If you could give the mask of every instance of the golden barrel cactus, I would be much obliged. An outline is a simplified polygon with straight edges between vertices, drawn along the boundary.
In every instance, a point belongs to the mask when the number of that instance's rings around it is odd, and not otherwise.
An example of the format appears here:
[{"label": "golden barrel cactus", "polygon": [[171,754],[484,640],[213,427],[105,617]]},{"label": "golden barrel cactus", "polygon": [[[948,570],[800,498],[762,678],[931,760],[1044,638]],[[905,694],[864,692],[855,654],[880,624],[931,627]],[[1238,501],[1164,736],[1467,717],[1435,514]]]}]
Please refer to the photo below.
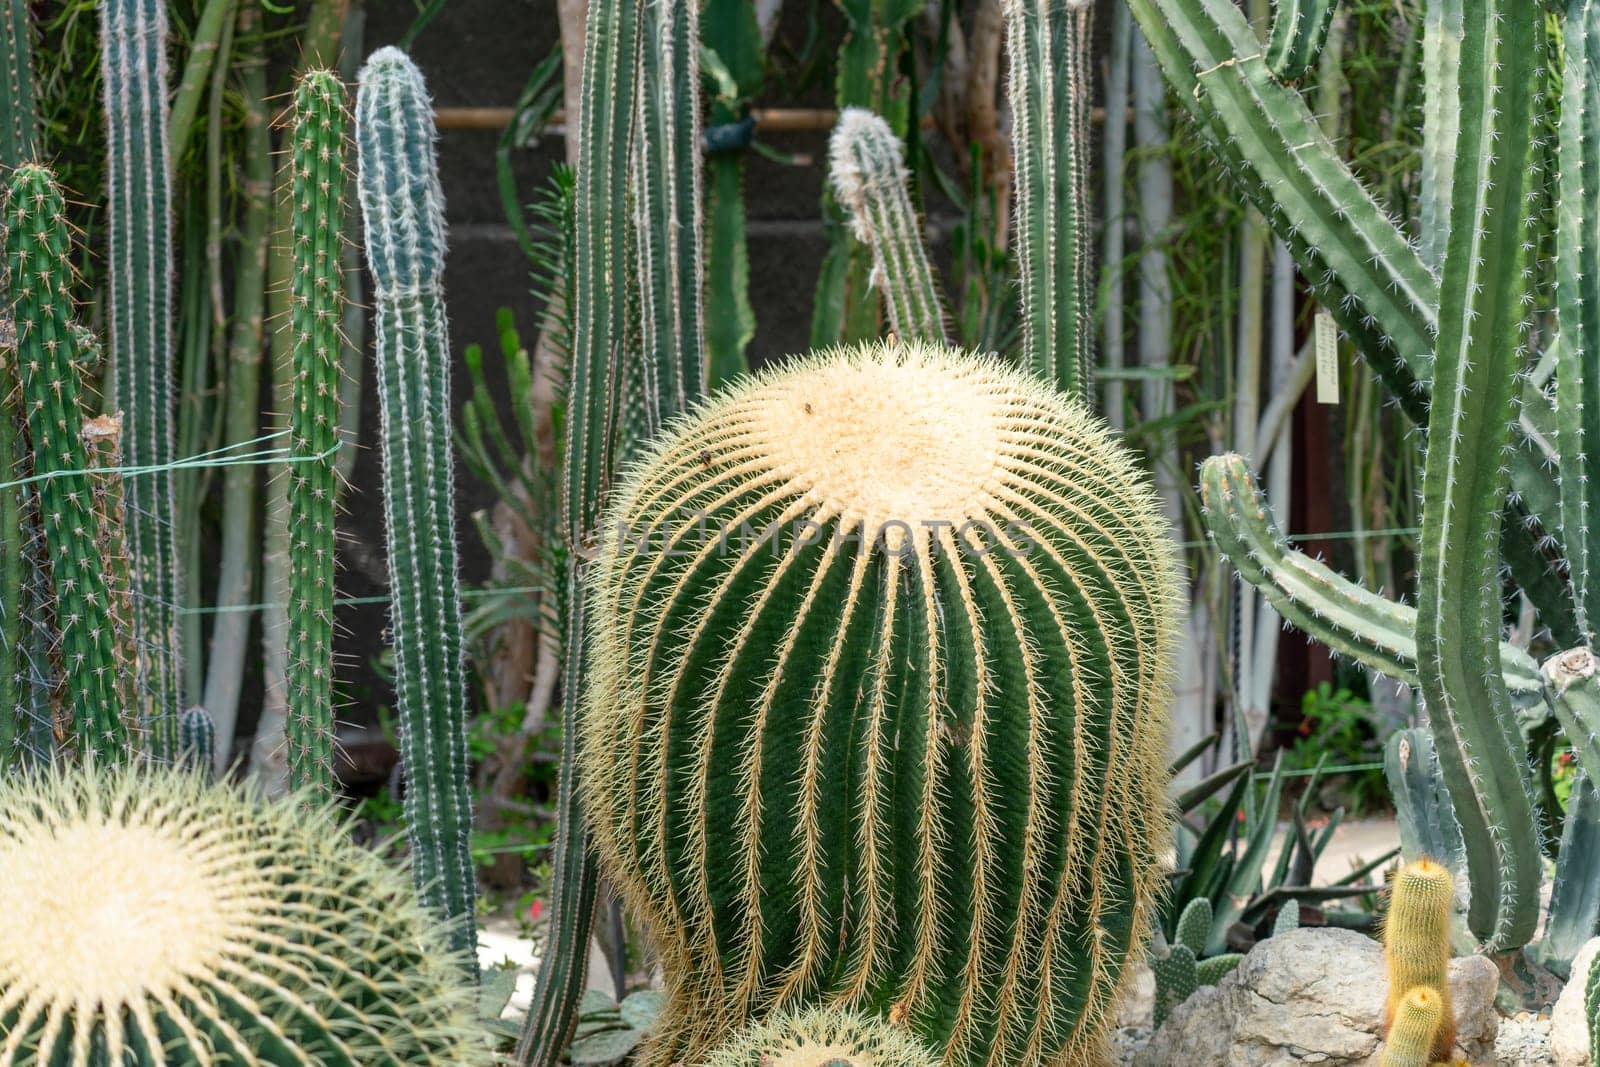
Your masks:
[{"label": "golden barrel cactus", "polygon": [[1169,831],[1163,754],[1171,652],[1181,608],[1179,568],[1166,523],[1133,456],[1086,410],[1020,370],[938,345],[890,342],[818,353],[741,383],[699,409],[663,438],[620,484],[589,570],[591,684],[583,717],[581,783],[600,857],[660,949],[671,995],[649,1062],[691,1062],[756,1014],[819,1000],[886,1014],[943,1052],[949,1066],[1095,1063],[1125,960],[1139,956],[1158,886],[1157,860]]},{"label": "golden barrel cactus", "polygon": [[404,874],[348,838],[333,807],[312,804],[307,793],[269,804],[191,772],[53,770],[0,780],[0,1064],[34,1067],[410,1067],[417,1064],[487,1067],[493,1058],[476,1018],[477,1001],[439,921],[421,907]]}]

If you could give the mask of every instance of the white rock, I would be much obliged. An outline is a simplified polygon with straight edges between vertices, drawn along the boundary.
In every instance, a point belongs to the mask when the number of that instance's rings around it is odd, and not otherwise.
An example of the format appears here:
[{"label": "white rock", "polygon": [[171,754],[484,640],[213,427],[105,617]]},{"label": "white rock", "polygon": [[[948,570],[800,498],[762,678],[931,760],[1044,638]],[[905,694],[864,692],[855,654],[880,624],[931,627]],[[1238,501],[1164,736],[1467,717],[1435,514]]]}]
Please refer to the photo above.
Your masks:
[{"label": "white rock", "polygon": [[[1303,928],[1261,942],[1219,986],[1203,988],[1174,1012],[1133,1062],[1137,1067],[1287,1067],[1315,1063],[1324,1067],[1379,1067],[1381,1049],[1378,1033],[1386,991],[1381,945],[1357,932],[1324,928]],[[1493,1006],[1499,975],[1493,964],[1479,956],[1451,961],[1450,982],[1461,1050],[1471,1062],[1491,1061],[1498,1019]]]},{"label": "white rock", "polygon": [[1148,965],[1142,960],[1131,965],[1124,981],[1121,1001],[1118,1007],[1116,1025],[1121,1028],[1143,1028],[1148,1030],[1152,1024],[1155,993],[1155,978]]},{"label": "white rock", "polygon": [[1585,944],[1574,959],[1569,980],[1555,1004],[1551,1019],[1551,1051],[1556,1064],[1566,1067],[1586,1067],[1590,1064],[1588,1027],[1584,1002],[1588,976],[1595,957],[1600,950],[1600,938],[1593,938]]}]

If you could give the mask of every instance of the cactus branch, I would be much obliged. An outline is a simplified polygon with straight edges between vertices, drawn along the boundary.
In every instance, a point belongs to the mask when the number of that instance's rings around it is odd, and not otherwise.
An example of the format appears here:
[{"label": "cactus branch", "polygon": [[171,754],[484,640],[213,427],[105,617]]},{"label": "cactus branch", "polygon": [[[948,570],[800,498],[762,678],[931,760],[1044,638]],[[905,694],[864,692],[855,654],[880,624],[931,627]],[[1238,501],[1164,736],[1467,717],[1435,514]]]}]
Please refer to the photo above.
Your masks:
[{"label": "cactus branch", "polygon": [[1336,0],[1275,0],[1266,54],[1268,67],[1279,79],[1297,80],[1304,76],[1316,62],[1326,38],[1336,7]]},{"label": "cactus branch", "polygon": [[922,239],[920,222],[907,190],[909,175],[904,164],[902,144],[884,120],[865,108],[847,108],[841,113],[830,141],[830,177],[837,200],[851,215],[855,237],[873,251],[873,281],[883,294],[891,328],[900,338],[933,341],[946,340],[942,308]]},{"label": "cactus branch", "polygon": [[1016,246],[1020,280],[1025,359],[1035,372],[1080,398],[1090,395],[1094,337],[1095,289],[1091,269],[1092,229],[1090,215],[1093,199],[1088,190],[1091,141],[1088,128],[1093,4],[1082,0],[1004,0],[1007,46],[1010,58],[1009,97],[1013,113],[1016,185]]}]

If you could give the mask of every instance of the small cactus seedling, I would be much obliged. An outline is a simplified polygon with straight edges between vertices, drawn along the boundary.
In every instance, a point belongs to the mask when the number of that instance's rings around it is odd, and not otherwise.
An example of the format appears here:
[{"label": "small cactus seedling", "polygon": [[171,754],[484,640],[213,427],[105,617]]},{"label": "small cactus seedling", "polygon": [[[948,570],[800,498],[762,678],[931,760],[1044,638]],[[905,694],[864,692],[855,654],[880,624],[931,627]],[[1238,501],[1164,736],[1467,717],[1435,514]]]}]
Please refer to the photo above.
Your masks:
[{"label": "small cactus seedling", "polygon": [[748,1027],[704,1059],[699,1067],[938,1067],[939,1058],[901,1028],[876,1017],[837,1009],[814,1008],[795,1013],[781,1013],[764,1022]]},{"label": "small cactus seedling", "polygon": [[209,778],[213,775],[216,764],[216,729],[214,721],[204,707],[195,706],[184,711],[179,719],[179,757],[182,764],[193,769],[203,777]]},{"label": "small cactus seedling", "polygon": [[1440,1016],[1433,1045],[1434,1059],[1447,1059],[1455,1041],[1455,1029],[1449,995],[1450,921],[1454,887],[1449,869],[1431,860],[1425,859],[1404,865],[1395,877],[1383,930],[1388,989],[1383,1023],[1386,1030],[1396,1027],[1405,1000],[1414,989],[1425,988],[1436,991]]},{"label": "small cactus seedling", "polygon": [[949,1067],[1095,1063],[1125,960],[1140,953],[1150,925],[1168,824],[1164,720],[1179,578],[1168,527],[1135,460],[1086,409],[1035,375],[941,346],[912,341],[823,351],[728,390],[660,441],[617,490],[590,573],[592,673],[582,723],[580,778],[599,854],[661,951],[671,997],[650,1062],[692,1061],[759,1009],[827,997],[862,1005],[900,1005],[910,1029],[945,1053]]},{"label": "small cactus seedling", "polygon": [[1437,1037],[1446,1026],[1446,1018],[1449,1013],[1447,999],[1439,990],[1426,986],[1417,986],[1407,991],[1400,1000],[1387,1034],[1380,1067],[1426,1067],[1448,1056],[1448,1048],[1442,1056],[1436,1056]]},{"label": "small cactus seedling", "polygon": [[303,796],[273,803],[169,769],[100,767],[59,769],[0,780],[0,912],[8,924],[0,945],[0,1063],[58,1067],[257,1064],[263,1067],[410,1067],[415,1064],[487,1065],[493,1059],[476,1024],[476,994],[465,984],[441,923],[420,905],[402,873],[347,837],[335,807],[303,804]]}]

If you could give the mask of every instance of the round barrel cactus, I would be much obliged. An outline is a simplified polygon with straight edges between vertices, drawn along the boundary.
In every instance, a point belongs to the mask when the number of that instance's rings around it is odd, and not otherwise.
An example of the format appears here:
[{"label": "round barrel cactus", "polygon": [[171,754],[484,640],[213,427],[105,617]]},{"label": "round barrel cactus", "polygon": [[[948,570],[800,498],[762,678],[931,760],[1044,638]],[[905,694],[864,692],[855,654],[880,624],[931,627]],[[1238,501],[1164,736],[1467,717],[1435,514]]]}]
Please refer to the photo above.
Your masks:
[{"label": "round barrel cactus", "polygon": [[813,1008],[794,1013],[780,1013],[761,1023],[745,1028],[711,1054],[700,1067],[938,1067],[939,1058],[900,1028],[878,1018],[839,1009]]},{"label": "round barrel cactus", "polygon": [[420,906],[404,874],[347,838],[334,808],[303,804],[304,796],[269,804],[186,771],[102,769],[52,771],[0,780],[0,1023],[0,1063],[49,1067],[203,1067],[251,1064],[261,1067],[408,1067],[415,1064],[488,1065],[492,1057],[475,1020],[476,1000],[438,922]]},{"label": "round barrel cactus", "polygon": [[1140,956],[1169,830],[1164,749],[1171,652],[1181,604],[1177,556],[1147,479],[1099,419],[1040,380],[998,362],[929,343],[888,343],[818,353],[735,386],[679,424],[619,484],[589,570],[592,679],[583,720],[581,781],[600,857],[660,949],[670,994],[650,1062],[692,1061],[754,1014],[804,1002],[858,1007],[896,1020],[942,1051],[949,1066],[1097,1063],[1124,962]]}]

